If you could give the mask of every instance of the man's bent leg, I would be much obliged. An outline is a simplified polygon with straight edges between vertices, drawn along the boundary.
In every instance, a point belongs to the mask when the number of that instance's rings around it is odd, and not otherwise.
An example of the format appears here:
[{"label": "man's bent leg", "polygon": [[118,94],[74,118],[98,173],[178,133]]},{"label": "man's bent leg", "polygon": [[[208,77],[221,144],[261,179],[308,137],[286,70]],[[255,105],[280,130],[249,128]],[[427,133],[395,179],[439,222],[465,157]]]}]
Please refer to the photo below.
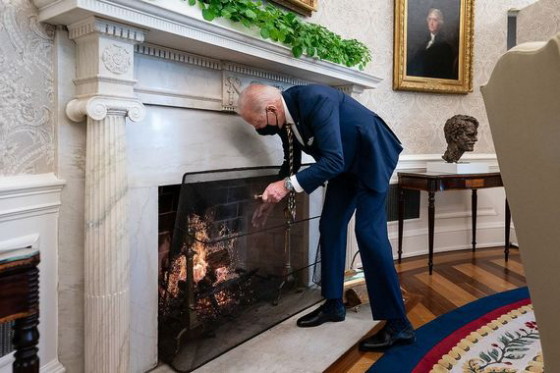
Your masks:
[{"label": "man's bent leg", "polygon": [[358,194],[356,217],[356,234],[365,275],[373,318],[379,320],[396,319],[406,317],[406,313],[398,278],[394,265],[391,246],[388,239],[385,206],[386,193],[380,193],[360,187]]},{"label": "man's bent leg", "polygon": [[351,175],[342,175],[329,181],[320,222],[321,273],[321,280],[322,294],[326,299],[342,298],[343,290],[344,273],[346,257],[347,235],[347,227],[355,209],[356,203],[356,179]]},{"label": "man's bent leg", "polygon": [[355,207],[355,190],[356,185],[353,178],[342,175],[330,181],[327,190],[320,223],[321,263],[321,285],[323,297],[327,299],[325,303],[310,313],[298,319],[296,324],[300,327],[315,327],[327,322],[339,322],[345,319],[346,311],[342,299],[346,249],[347,226]]},{"label": "man's bent leg", "polygon": [[387,320],[385,326],[376,334],[360,342],[359,348],[363,351],[374,351],[383,350],[396,344],[414,343],[415,339],[414,331],[406,316],[406,312],[397,274],[394,266],[391,246],[388,239],[385,206],[386,193],[379,193],[360,187],[357,200],[356,225],[356,233],[364,270],[372,314],[375,320]]}]

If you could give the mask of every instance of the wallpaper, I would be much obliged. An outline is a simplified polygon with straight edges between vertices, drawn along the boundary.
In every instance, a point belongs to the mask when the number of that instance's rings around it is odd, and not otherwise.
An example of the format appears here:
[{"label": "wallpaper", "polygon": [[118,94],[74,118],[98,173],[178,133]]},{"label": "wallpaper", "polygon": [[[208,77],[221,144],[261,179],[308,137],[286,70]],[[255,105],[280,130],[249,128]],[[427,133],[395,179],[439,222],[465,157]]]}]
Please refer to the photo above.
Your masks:
[{"label": "wallpaper", "polygon": [[540,0],[539,2],[524,9],[518,14],[517,31],[517,40],[518,44],[533,41],[545,41],[557,34],[560,30],[560,0]]},{"label": "wallpaper", "polygon": [[[392,90],[393,46],[393,16],[394,0],[355,0],[351,1],[319,0],[319,11],[311,17],[310,21],[324,25],[346,38],[354,38],[366,43],[372,52],[373,59],[366,71],[384,79],[378,89],[365,91],[358,99],[371,109],[379,114],[394,130],[404,144],[403,154],[443,154],[446,146],[443,130],[443,126],[446,120],[455,114],[464,114],[476,117],[480,121],[479,140],[475,146],[475,153],[495,153],[480,88],[488,79],[498,58],[506,51],[507,10],[511,8],[521,8],[536,1],[534,0],[476,0],[475,5],[474,60],[473,71],[473,92],[466,95],[433,94]],[[438,0],[425,0],[435,4]]]},{"label": "wallpaper", "polygon": [[0,0],[0,176],[8,176],[20,174],[34,174],[54,171],[54,136],[53,109],[54,105],[52,56],[54,32],[54,27],[41,24],[37,21],[37,11],[29,0]]}]

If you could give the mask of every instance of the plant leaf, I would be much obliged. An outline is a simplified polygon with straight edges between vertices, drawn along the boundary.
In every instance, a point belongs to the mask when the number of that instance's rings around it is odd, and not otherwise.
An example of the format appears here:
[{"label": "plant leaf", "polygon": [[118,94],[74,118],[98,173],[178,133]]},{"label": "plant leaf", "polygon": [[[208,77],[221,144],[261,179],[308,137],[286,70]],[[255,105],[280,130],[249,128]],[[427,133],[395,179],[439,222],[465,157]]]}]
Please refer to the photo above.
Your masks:
[{"label": "plant leaf", "polygon": [[[190,6],[198,4],[202,11],[203,18],[207,21],[211,21],[219,17],[223,17],[233,22],[239,22],[249,28],[258,26],[262,38],[280,42],[290,47],[295,58],[299,58],[305,53],[309,56],[348,66],[357,66],[360,70],[364,69],[367,63],[371,61],[371,54],[366,45],[354,39],[344,39],[323,26],[306,22],[299,18],[292,12],[282,10],[268,4],[263,6],[263,2],[259,0],[186,0]],[[519,334],[516,336],[509,334],[511,341],[523,338]],[[539,337],[522,336],[530,340]]]},{"label": "plant leaf", "polygon": [[203,9],[202,12],[203,18],[207,21],[212,21],[214,18],[215,20],[215,15],[214,11],[210,8],[206,8],[208,9]]},{"label": "plant leaf", "polygon": [[245,14],[248,18],[253,19],[257,18],[257,14],[253,11],[249,9],[247,9],[246,11],[245,9]]},{"label": "plant leaf", "polygon": [[262,28],[260,32],[261,37],[265,39],[268,39],[270,36],[269,30],[266,28]]},{"label": "plant leaf", "polygon": [[303,53],[303,49],[302,47],[298,45],[299,46],[294,46],[292,49],[292,54],[297,58],[301,57],[302,53]]}]

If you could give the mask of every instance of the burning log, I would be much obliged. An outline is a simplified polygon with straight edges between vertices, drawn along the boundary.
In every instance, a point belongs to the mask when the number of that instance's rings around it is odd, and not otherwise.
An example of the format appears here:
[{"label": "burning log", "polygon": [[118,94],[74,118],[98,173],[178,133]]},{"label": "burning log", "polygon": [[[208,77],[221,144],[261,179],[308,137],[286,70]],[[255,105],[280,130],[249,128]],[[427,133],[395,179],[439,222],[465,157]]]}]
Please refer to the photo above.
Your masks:
[{"label": "burning log", "polygon": [[215,285],[208,289],[204,292],[200,292],[197,296],[199,298],[205,298],[213,295],[224,290],[230,289],[235,286],[237,288],[241,286],[252,278],[259,269],[256,269],[249,272],[244,273],[233,278],[231,278],[225,281]]},{"label": "burning log", "polygon": [[183,255],[179,255],[172,262],[169,271],[165,273],[166,278],[167,282],[165,294],[169,294],[173,297],[177,297],[179,295],[180,287],[180,283],[185,281],[187,276],[186,273],[186,257]]},{"label": "burning log", "polygon": [[229,251],[226,249],[222,249],[207,254],[206,261],[209,267],[216,269],[222,267],[228,267],[231,263],[231,257]]}]

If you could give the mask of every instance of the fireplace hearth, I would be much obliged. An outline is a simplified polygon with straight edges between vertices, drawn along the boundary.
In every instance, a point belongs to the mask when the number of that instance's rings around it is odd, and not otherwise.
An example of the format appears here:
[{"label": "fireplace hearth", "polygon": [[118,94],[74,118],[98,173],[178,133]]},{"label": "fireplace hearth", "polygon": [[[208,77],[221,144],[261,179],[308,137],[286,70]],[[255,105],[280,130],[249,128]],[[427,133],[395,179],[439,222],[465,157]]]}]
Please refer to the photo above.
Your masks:
[{"label": "fireplace hearth", "polygon": [[316,235],[313,222],[319,217],[309,215],[309,200],[306,194],[299,194],[296,201],[297,213],[295,222],[287,224],[284,203],[275,206],[264,223],[253,221],[253,215],[262,203],[256,196],[276,177],[269,174],[277,169],[268,167],[185,174],[181,186],[160,188],[160,201],[176,209],[176,216],[172,211],[160,215],[160,251],[158,351],[160,359],[179,371],[189,372],[225,352],[319,301],[321,297],[319,288],[313,281],[317,263],[317,248],[309,245],[309,235]]}]

